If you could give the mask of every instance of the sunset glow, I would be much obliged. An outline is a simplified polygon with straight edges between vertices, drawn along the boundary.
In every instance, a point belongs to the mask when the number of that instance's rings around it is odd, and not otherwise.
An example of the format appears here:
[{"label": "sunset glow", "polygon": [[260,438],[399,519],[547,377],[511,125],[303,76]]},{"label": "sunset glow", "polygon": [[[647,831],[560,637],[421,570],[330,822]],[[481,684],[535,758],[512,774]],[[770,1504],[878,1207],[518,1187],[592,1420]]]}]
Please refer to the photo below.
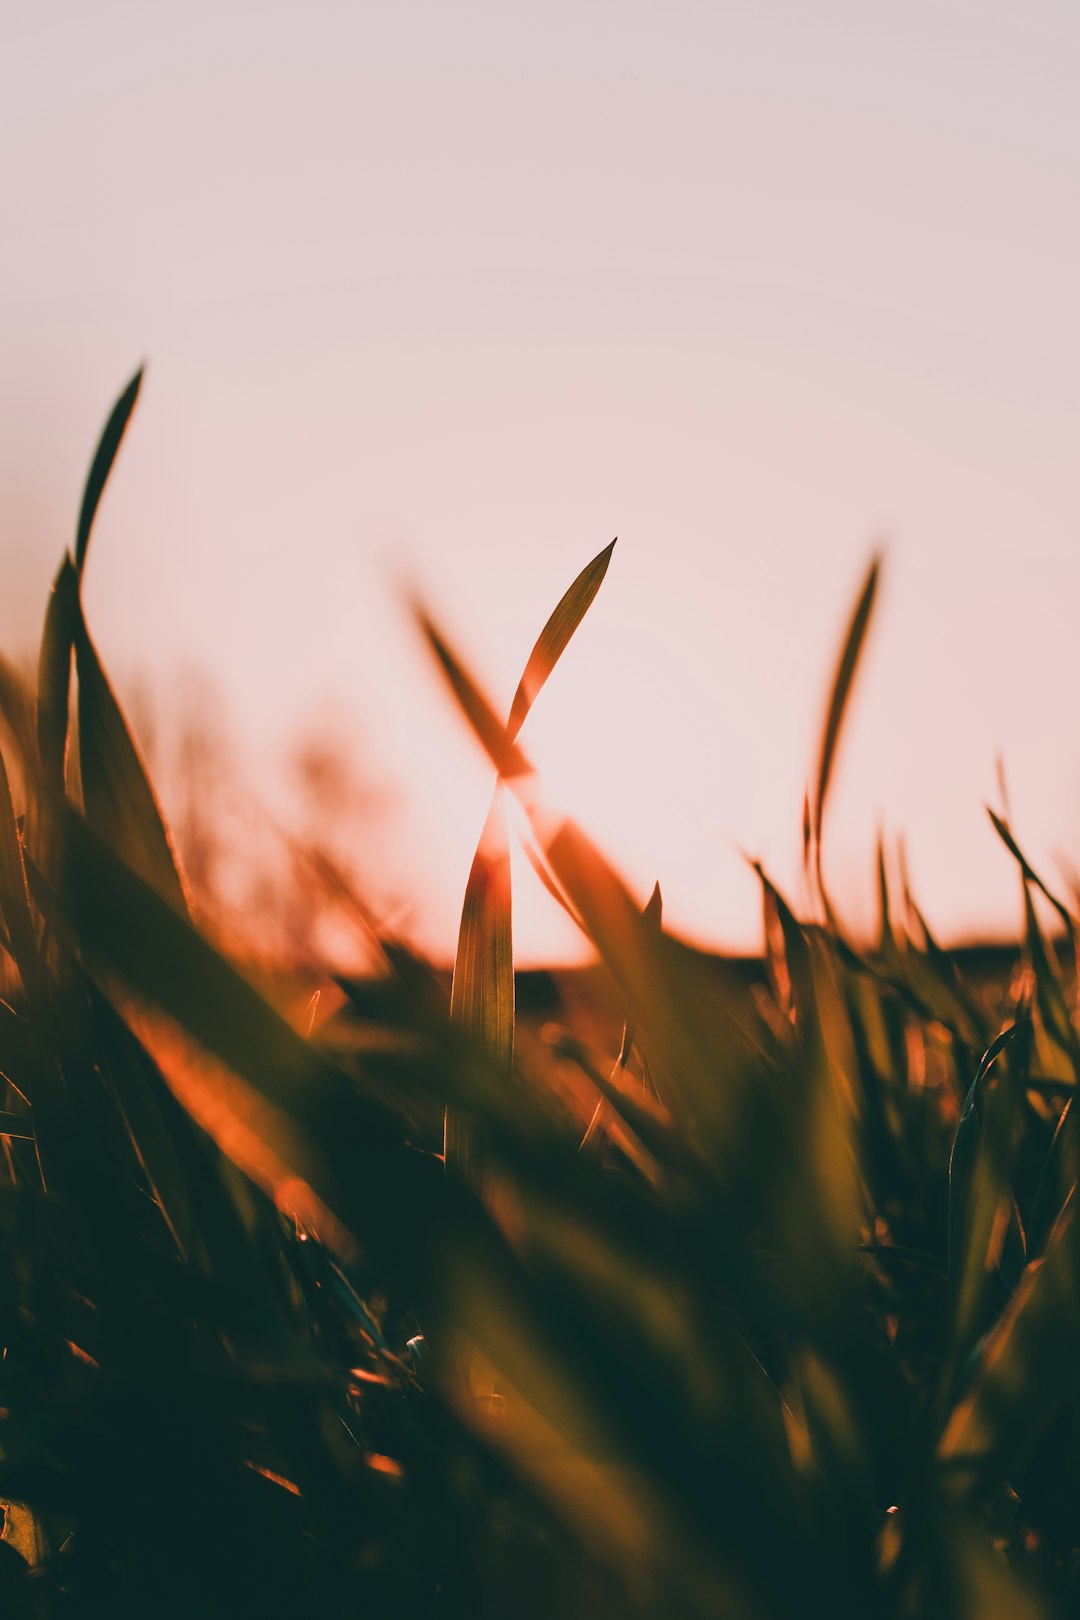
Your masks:
[{"label": "sunset glow", "polygon": [[673,1620],[1047,1620],[1080,1613],[1080,736],[1075,717],[1080,425],[1080,9],[1058,3],[557,0],[527,8],[480,0],[191,0],[181,8],[45,0],[10,12],[0,57],[4,237],[0,414],[0,1618],[187,1620]]},{"label": "sunset glow", "polygon": [[[454,727],[401,603],[400,579],[420,575],[433,605],[477,652],[494,700],[506,703],[547,609],[584,558],[621,535],[605,592],[528,723],[536,757],[644,895],[659,876],[672,921],[705,941],[757,948],[757,894],[740,852],[761,856],[789,887],[797,884],[800,804],[837,631],[873,544],[887,548],[882,608],[838,775],[828,858],[837,898],[857,923],[878,824],[905,838],[913,879],[946,936],[1012,929],[1017,900],[983,813],[1003,754],[1027,842],[1044,857],[1080,856],[1074,809],[1080,778],[1071,711],[1072,598],[1080,584],[1073,440],[1080,411],[1074,73],[1080,23],[1066,8],[910,7],[879,16],[858,7],[548,7],[541,26],[494,5],[316,8],[301,27],[290,8],[193,5],[173,36],[123,4],[58,29],[39,8],[13,18],[4,55],[8,240],[3,366],[3,642],[29,644],[102,408],[142,356],[150,361],[143,404],[103,508],[85,595],[94,633],[124,695],[149,680],[166,727],[183,671],[205,671],[252,799],[276,805],[284,745],[333,708],[351,717],[351,759],[392,805],[354,841],[357,871],[443,961],[452,955],[459,897],[489,790],[486,766]],[[545,895],[520,883],[518,945],[526,962],[576,949]]]}]

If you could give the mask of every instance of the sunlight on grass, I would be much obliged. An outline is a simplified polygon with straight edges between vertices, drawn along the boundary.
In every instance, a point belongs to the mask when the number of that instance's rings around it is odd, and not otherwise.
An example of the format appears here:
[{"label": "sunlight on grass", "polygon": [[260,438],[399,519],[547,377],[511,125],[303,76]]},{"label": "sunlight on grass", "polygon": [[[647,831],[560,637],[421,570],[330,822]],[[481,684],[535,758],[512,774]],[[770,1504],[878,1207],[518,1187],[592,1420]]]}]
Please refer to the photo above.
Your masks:
[{"label": "sunlight on grass", "polygon": [[[496,780],[465,893],[452,983],[355,896],[374,971],[281,992],[289,1017],[193,920],[180,860],[139,749],[96,654],[80,596],[97,504],[140,389],[137,375],[107,423],[47,614],[36,693],[0,662],[0,934],[8,999],[0,1005],[0,1497],[8,1504],[1,1575],[42,1614],[389,1614],[856,1616],[1055,1616],[1080,1601],[1078,1223],[1076,913],[1035,870],[1006,814],[991,814],[1021,889],[1024,942],[989,965],[949,955],[931,935],[893,849],[878,850],[876,943],[849,938],[826,890],[827,797],[879,584],[875,557],[858,594],[838,662],[804,810],[806,900],[785,896],[755,862],[764,910],[761,961],[728,964],[694,949],[666,927],[660,888],[639,897],[574,820],[571,783],[545,781],[529,754],[527,715],[613,566],[612,544],[591,560],[544,620],[515,694],[488,695],[425,607],[417,623]],[[585,1018],[513,967],[512,841],[595,953]]]}]

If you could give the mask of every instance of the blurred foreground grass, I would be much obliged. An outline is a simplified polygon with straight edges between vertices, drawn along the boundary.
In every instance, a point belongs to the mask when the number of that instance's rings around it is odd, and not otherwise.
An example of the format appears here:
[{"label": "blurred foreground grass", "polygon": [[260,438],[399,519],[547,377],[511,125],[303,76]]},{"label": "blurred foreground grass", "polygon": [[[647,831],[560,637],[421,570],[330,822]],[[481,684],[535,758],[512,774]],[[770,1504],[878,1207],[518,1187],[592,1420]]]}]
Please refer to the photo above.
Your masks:
[{"label": "blurred foreground grass", "polygon": [[[200,931],[154,793],[84,622],[80,589],[95,509],[139,389],[136,377],[107,424],[47,613],[36,692],[0,662],[0,937],[12,990],[0,1010],[0,1496],[6,1504],[0,1598],[11,1615],[320,1616],[1045,1616],[1075,1613],[1080,1599],[1080,1296],[1077,1291],[1075,902],[1051,894],[998,817],[1004,859],[1015,862],[1027,926],[1021,950],[987,962],[946,954],[882,854],[879,935],[871,950],[848,939],[829,902],[821,859],[828,782],[877,587],[875,563],[851,618],[804,814],[807,891],[798,913],[762,870],[763,961],[720,968],[665,931],[658,889],[643,909],[538,780],[518,737],[530,706],[603,581],[611,546],[582,571],[543,629],[504,724],[421,606],[417,620],[498,776],[465,899],[452,991],[405,942],[371,928],[380,972],[326,986],[301,1019],[288,1017]],[[515,1016],[507,804],[539,877],[594,943],[605,988],[576,1017],[533,976]]]}]

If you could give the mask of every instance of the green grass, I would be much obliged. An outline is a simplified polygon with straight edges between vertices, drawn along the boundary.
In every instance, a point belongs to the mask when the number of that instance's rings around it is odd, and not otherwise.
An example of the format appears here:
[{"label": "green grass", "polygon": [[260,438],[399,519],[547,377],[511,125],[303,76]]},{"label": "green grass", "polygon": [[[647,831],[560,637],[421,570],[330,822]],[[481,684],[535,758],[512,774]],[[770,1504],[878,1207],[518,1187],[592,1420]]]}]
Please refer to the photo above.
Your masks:
[{"label": "green grass", "polygon": [[[199,929],[159,804],[92,642],[80,602],[95,510],[139,389],[136,378],[109,419],[47,613],[36,694],[1,662],[0,919],[10,993],[0,1023],[0,1495],[8,1504],[0,1578],[8,1612],[55,1616],[804,1616],[1045,1616],[1074,1613],[1080,1600],[1080,1309],[1073,1092],[1078,1056],[1072,908],[1047,890],[1002,817],[995,821],[1025,900],[1023,968],[988,994],[932,936],[914,899],[879,860],[880,933],[871,949],[846,937],[824,883],[827,791],[877,587],[874,563],[841,650],[804,822],[808,902],[798,911],[759,868],[766,949],[760,968],[724,974],[664,928],[659,889],[643,907],[538,779],[527,758],[527,710],[604,580],[611,546],[583,570],[542,630],[505,723],[427,614],[418,620],[498,779],[465,899],[452,992],[404,940],[380,938],[381,974],[343,986],[345,1005],[312,1034],[290,1022]],[[516,1018],[506,795],[521,801],[533,867],[594,944],[623,1033],[604,1046],[605,1019]]]}]

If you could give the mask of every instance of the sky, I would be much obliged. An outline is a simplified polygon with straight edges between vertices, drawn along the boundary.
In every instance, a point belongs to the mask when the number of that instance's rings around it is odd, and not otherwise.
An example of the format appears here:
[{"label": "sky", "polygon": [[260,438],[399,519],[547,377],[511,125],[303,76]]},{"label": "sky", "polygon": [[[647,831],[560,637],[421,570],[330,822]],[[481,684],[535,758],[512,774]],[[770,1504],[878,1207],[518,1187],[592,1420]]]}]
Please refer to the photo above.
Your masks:
[{"label": "sky", "polygon": [[[276,801],[287,739],[346,715],[355,769],[378,786],[384,808],[359,835],[357,866],[427,948],[448,957],[491,774],[454,712],[403,605],[411,584],[466,650],[497,704],[507,704],[541,623],[579,568],[618,534],[609,578],[522,733],[552,786],[644,896],[658,877],[670,925],[714,946],[757,948],[760,907],[747,853],[798,896],[801,811],[840,635],[874,548],[886,555],[878,612],[831,792],[825,863],[839,908],[856,928],[872,922],[875,836],[902,837],[922,908],[946,939],[1010,931],[1019,917],[1018,881],[985,816],[1003,757],[1015,829],[1036,863],[1080,862],[1080,734],[1074,717],[1080,521],[1075,442],[1080,420],[1079,10],[1065,3],[563,3],[79,5],[37,0],[0,17],[0,490],[0,643],[10,654],[33,644],[103,416],[138,362],[147,361],[145,390],[98,517],[84,592],[90,626],[122,697],[149,683],[164,711],[198,670],[252,794]],[[521,961],[574,955],[571,928],[523,866],[514,894]]]}]

